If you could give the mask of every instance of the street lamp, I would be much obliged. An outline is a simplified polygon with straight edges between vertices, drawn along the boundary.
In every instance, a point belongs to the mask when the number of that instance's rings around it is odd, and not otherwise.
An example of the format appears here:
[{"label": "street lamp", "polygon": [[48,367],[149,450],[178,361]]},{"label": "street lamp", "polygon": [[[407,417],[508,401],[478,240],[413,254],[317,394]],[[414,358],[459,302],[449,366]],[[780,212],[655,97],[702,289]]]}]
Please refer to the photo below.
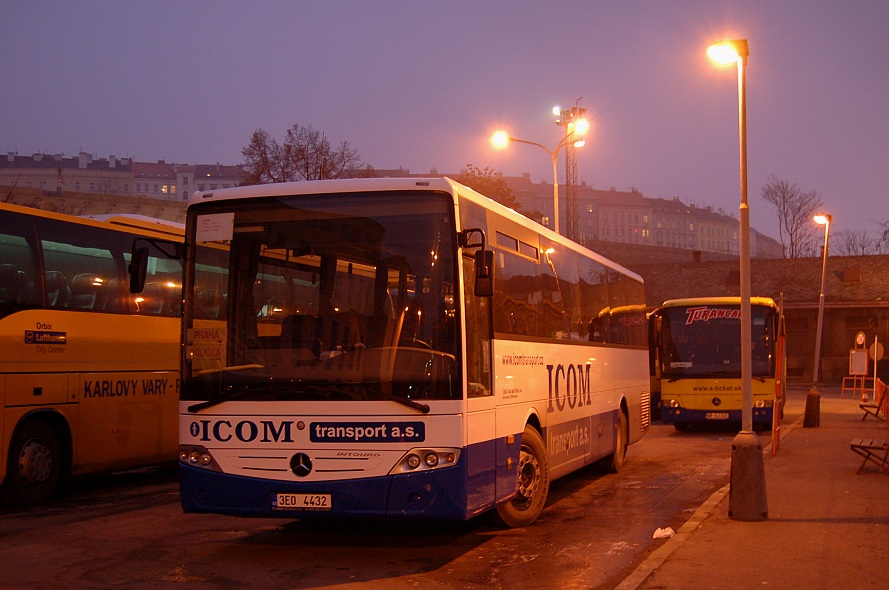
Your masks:
[{"label": "street lamp", "polygon": [[831,216],[827,214],[817,214],[813,219],[817,224],[825,226],[821,280],[816,335],[813,369],[812,386],[808,393],[804,418],[804,427],[814,427],[820,425],[820,394],[817,388],[817,383],[819,372],[825,298],[825,286]]},{"label": "street lamp", "polygon": [[752,340],[750,258],[750,233],[747,172],[746,103],[746,69],[749,53],[747,39],[722,41],[711,45],[706,52],[714,62],[723,65],[737,64],[738,76],[740,177],[739,239],[740,261],[741,363],[742,429],[734,440],[731,468],[730,498],[729,517],[741,520],[761,520],[767,518],[767,507],[765,494],[764,467],[762,461],[762,445],[752,426]]},{"label": "street lamp", "polygon": [[[569,124],[569,129],[565,136],[552,151],[540,143],[514,138],[504,131],[498,131],[493,134],[491,141],[494,146],[499,149],[504,149],[511,143],[519,143],[536,146],[545,151],[551,157],[553,172],[553,195],[554,217],[554,231],[560,234],[559,211],[558,176],[557,160],[559,151],[569,143],[573,142],[574,147],[582,147],[585,142],[583,135],[589,130],[589,122],[585,119],[580,119]],[[553,109],[554,114],[559,106]]]}]

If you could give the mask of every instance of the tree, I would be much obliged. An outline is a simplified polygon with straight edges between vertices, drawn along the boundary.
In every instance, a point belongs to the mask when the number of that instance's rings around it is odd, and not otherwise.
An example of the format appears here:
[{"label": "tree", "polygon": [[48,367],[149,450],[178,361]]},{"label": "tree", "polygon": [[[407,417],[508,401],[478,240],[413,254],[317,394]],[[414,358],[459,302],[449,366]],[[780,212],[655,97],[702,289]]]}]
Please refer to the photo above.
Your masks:
[{"label": "tree", "polygon": [[817,227],[811,219],[824,204],[816,190],[805,192],[796,184],[782,180],[772,174],[761,192],[763,198],[774,206],[779,225],[779,236],[786,258],[798,258],[813,254],[816,250],[815,243]]},{"label": "tree", "polygon": [[342,141],[336,149],[332,148],[330,142],[322,132],[295,123],[286,133],[283,144],[279,144],[269,133],[262,129],[258,129],[253,133],[249,142],[241,151],[246,161],[242,164],[245,174],[245,184],[259,184],[306,180],[314,180],[373,175],[373,168],[360,160],[357,149],[351,147],[347,141]]},{"label": "tree", "polygon": [[879,236],[877,240],[878,253],[889,252],[889,220],[881,222],[877,222],[880,226],[880,232]]},{"label": "tree", "polygon": [[528,217],[539,221],[542,215],[539,211],[525,212],[522,208],[502,174],[496,172],[488,167],[481,169],[471,164],[467,164],[466,168],[454,179],[459,183],[463,184],[484,195]]},{"label": "tree", "polygon": [[831,239],[830,245],[835,248],[835,254],[842,256],[857,256],[874,255],[880,253],[880,243],[865,231],[861,230],[848,230],[837,233],[836,238]]}]

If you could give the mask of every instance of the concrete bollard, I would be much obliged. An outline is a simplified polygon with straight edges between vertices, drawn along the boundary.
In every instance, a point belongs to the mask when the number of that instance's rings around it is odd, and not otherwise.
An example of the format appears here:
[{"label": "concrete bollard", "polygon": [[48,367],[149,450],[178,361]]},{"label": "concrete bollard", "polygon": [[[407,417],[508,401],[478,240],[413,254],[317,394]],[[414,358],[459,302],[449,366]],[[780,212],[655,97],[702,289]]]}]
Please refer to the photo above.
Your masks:
[{"label": "concrete bollard", "polygon": [[803,427],[816,427],[820,426],[820,392],[813,386],[809,391],[807,395]]},{"label": "concrete bollard", "polygon": [[753,521],[760,521],[768,518],[768,513],[763,458],[763,448],[758,436],[752,431],[742,431],[733,439],[732,450],[729,501],[729,517],[736,520]]}]

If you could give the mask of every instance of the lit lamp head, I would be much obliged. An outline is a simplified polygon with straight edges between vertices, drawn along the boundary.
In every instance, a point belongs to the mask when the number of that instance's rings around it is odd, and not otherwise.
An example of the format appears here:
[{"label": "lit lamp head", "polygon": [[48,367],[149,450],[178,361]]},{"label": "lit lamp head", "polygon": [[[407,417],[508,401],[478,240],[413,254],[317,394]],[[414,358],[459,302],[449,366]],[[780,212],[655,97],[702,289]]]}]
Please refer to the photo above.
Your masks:
[{"label": "lit lamp head", "polygon": [[505,131],[498,131],[493,134],[491,138],[491,142],[495,148],[499,149],[503,149],[507,147],[509,143],[513,141],[513,138],[508,135]]},{"label": "lit lamp head", "polygon": [[718,42],[711,45],[707,48],[707,53],[711,60],[718,64],[724,65],[728,65],[740,62],[745,63],[749,53],[748,44],[746,39],[742,40],[727,40]]},{"label": "lit lamp head", "polygon": [[578,138],[572,143],[575,148],[583,147],[585,144],[585,137],[584,137],[590,128],[590,124],[588,120],[584,118],[582,118],[570,124],[572,127],[571,132]]},{"label": "lit lamp head", "polygon": [[831,216],[828,214],[816,214],[813,218],[816,223],[820,225],[829,225],[831,222]]}]

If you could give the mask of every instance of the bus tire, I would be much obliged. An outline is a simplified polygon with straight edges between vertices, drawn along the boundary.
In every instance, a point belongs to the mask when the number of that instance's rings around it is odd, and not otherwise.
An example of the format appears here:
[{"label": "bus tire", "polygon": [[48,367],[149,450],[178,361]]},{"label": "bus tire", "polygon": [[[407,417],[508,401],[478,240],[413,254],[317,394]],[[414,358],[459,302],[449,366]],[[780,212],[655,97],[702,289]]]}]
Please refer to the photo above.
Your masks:
[{"label": "bus tire", "polygon": [[601,460],[598,465],[604,471],[608,473],[617,473],[624,467],[629,438],[629,431],[628,418],[625,411],[622,407],[618,414],[618,420],[616,426],[616,434],[615,451]]},{"label": "bus tire", "polygon": [[48,424],[41,420],[30,420],[19,426],[12,438],[7,466],[7,475],[3,487],[3,499],[5,504],[14,507],[25,507],[38,505],[44,503],[55,493],[62,475],[63,459],[57,434]]},{"label": "bus tire", "polygon": [[518,528],[531,525],[539,516],[545,505],[548,493],[549,483],[548,461],[544,442],[539,432],[533,427],[529,425],[524,428],[517,471],[517,493],[513,498],[497,507],[497,515],[502,524],[511,528]]}]

